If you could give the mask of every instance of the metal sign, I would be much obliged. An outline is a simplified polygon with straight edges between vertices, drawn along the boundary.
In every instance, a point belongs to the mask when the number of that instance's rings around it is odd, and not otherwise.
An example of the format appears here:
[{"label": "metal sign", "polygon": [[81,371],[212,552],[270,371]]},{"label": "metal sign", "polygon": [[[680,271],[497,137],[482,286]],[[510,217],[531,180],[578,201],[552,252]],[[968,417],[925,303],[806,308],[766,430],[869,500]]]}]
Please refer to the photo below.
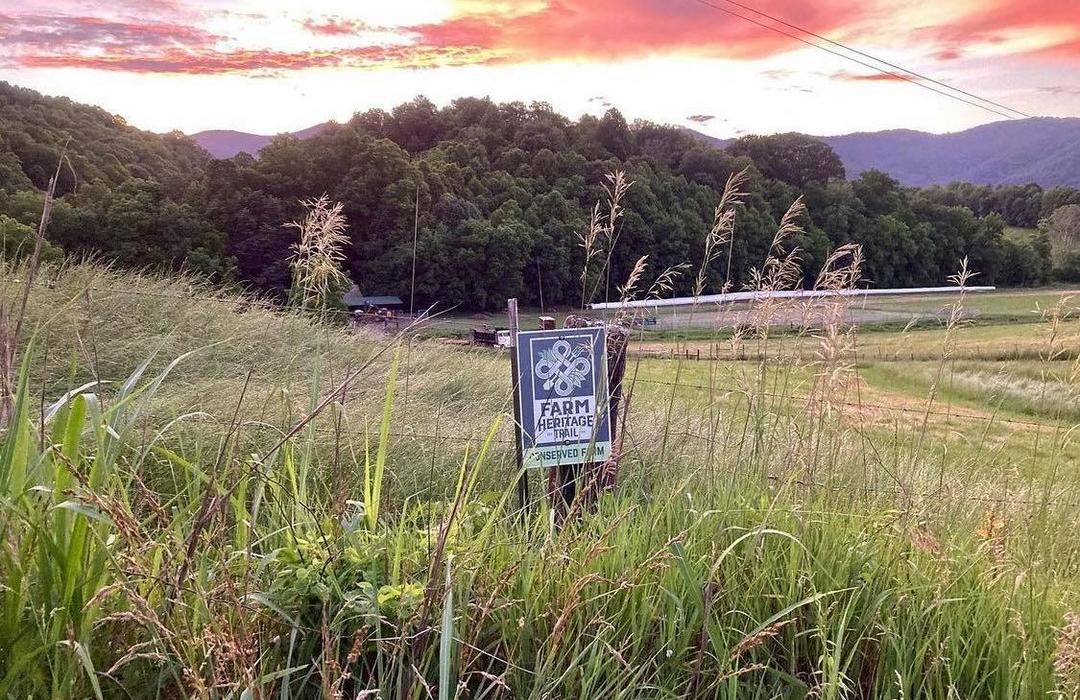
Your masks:
[{"label": "metal sign", "polygon": [[603,327],[520,332],[517,337],[516,356],[522,463],[527,469],[607,460],[611,451],[610,407],[607,387],[606,338]]}]

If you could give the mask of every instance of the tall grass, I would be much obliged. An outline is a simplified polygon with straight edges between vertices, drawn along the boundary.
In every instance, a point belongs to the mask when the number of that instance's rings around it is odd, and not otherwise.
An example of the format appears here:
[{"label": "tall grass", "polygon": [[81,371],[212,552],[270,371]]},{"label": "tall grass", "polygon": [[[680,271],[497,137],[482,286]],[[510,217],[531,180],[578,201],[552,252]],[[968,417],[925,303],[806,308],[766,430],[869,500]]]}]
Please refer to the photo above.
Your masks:
[{"label": "tall grass", "polygon": [[[512,509],[513,457],[507,424],[506,367],[499,357],[424,343],[390,349],[297,314],[279,314],[226,297],[192,300],[188,282],[75,266],[43,273],[51,284],[34,288],[28,315],[37,339],[24,347],[11,422],[0,451],[0,597],[0,697],[376,697],[1067,698],[1077,687],[1075,612],[1080,605],[1080,545],[1068,430],[1049,426],[1022,466],[1011,447],[924,420],[880,423],[858,409],[857,363],[842,309],[822,310],[833,324],[806,330],[819,343],[820,357],[795,365],[770,361],[677,370],[656,362],[629,369],[627,381],[707,382],[710,391],[642,382],[633,388],[619,493],[603,497],[596,512],[555,531],[541,506],[524,526]],[[408,424],[401,423],[403,352],[412,352]],[[854,273],[839,258],[832,268],[840,278]]]}]

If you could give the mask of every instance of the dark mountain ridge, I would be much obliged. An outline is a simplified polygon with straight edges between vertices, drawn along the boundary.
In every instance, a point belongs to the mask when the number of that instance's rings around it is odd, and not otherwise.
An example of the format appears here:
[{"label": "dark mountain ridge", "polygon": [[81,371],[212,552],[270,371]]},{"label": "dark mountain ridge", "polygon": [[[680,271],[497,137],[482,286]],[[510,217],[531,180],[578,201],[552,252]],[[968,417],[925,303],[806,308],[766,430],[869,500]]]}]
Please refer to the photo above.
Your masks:
[{"label": "dark mountain ridge", "polygon": [[[207,130],[192,134],[191,138],[214,157],[219,159],[230,158],[242,152],[255,155],[273,139],[272,135],[255,134],[232,130]],[[291,133],[298,138],[305,139],[322,133],[332,122],[325,122]]]},{"label": "dark mountain ridge", "polygon": [[1080,118],[1040,118],[1000,121],[953,133],[933,134],[905,129],[822,137],[841,157],[850,178],[870,169],[882,170],[905,184],[919,186],[960,181],[991,185],[1036,183],[1043,186],[1064,185],[1080,186]]},{"label": "dark mountain ridge", "polygon": [[[994,185],[1035,183],[1045,187],[1060,185],[1080,186],[1080,118],[1039,118],[999,121],[952,133],[936,134],[907,129],[898,129],[875,132],[860,132],[843,135],[815,137],[830,145],[841,158],[849,179],[869,170],[882,170],[906,185],[921,186],[959,182]],[[689,130],[698,137],[719,148],[727,148],[735,139],[720,139]]]}]

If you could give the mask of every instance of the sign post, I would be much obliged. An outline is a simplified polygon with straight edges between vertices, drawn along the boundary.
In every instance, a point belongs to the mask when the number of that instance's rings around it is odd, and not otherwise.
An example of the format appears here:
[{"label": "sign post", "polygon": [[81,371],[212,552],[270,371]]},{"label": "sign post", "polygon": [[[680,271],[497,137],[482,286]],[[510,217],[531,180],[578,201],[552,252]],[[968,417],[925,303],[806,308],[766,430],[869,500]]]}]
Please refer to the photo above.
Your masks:
[{"label": "sign post", "polygon": [[612,432],[606,361],[606,334],[602,327],[589,327],[521,332],[517,333],[514,351],[515,376],[518,380],[516,412],[519,418],[518,448],[522,465],[526,469],[588,464],[608,460],[612,450]]},{"label": "sign post", "polygon": [[[517,357],[517,340],[520,329],[520,323],[517,298],[510,298],[507,303],[510,340],[512,383],[514,398],[515,432],[519,437],[522,429],[522,418],[519,406],[519,397],[522,380],[522,375]],[[524,519],[529,500],[529,491],[528,476],[523,467],[523,456],[520,438],[516,442],[516,462],[519,474],[517,486],[518,490],[519,508]]]}]

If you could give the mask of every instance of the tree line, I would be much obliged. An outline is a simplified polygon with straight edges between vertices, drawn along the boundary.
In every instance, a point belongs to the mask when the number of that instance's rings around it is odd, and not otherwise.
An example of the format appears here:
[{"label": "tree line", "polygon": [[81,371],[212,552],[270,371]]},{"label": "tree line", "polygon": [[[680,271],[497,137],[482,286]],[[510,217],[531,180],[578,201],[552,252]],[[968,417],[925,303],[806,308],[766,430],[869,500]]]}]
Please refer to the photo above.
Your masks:
[{"label": "tree line", "polygon": [[[340,203],[347,222],[346,272],[367,293],[410,295],[415,233],[417,303],[479,309],[499,307],[512,295],[529,304],[576,305],[582,302],[578,281],[584,257],[579,242],[609,172],[623,169],[631,181],[610,264],[611,280],[623,280],[644,253],[656,269],[698,261],[724,183],[733,172],[749,169],[731,248],[708,270],[706,290],[717,291],[730,268],[736,289],[747,282],[747,272],[765,258],[780,216],[802,195],[809,211],[788,246],[799,248],[808,285],[831,250],[850,242],[863,245],[865,279],[878,288],[945,284],[965,256],[983,284],[1032,285],[1051,279],[1050,236],[1038,231],[1022,236],[1006,234],[1006,225],[1023,226],[1031,221],[1030,196],[966,185],[916,190],[874,170],[849,181],[838,157],[825,143],[796,134],[743,138],[721,151],[682,129],[645,122],[628,123],[617,110],[572,121],[543,103],[495,103],[487,99],[462,98],[441,109],[422,97],[387,111],[369,109],[308,139],[277,136],[258,154],[216,161],[180,134],[156,135],[134,129],[101,110],[0,83],[0,224],[6,242],[27,236],[40,212],[42,192],[63,151],[69,154],[49,230],[50,242],[68,254],[96,254],[124,266],[182,268],[284,299],[290,283],[289,259],[298,233],[284,224],[302,216],[301,200],[324,195]],[[1076,189],[1039,190],[1036,225],[1052,202],[1080,202]],[[677,278],[672,294],[688,294],[692,280]]]}]

